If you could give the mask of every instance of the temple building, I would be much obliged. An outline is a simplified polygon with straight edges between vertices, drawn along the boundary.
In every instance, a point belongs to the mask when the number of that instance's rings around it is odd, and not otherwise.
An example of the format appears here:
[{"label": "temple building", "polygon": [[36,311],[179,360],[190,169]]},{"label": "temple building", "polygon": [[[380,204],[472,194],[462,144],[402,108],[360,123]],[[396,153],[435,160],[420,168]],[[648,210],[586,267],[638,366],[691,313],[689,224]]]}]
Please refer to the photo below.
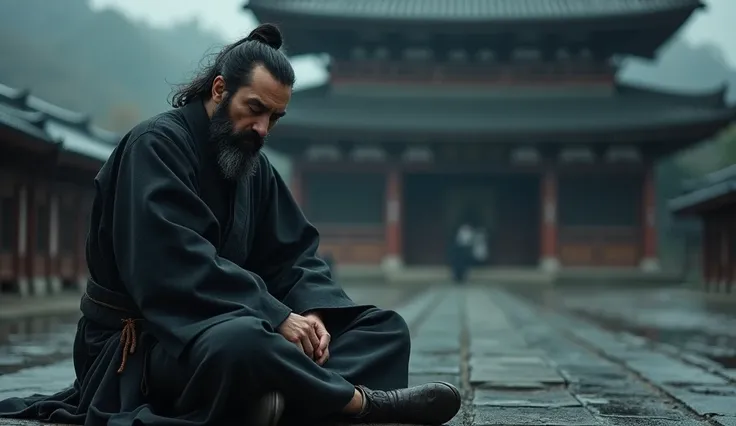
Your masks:
[{"label": "temple building", "polygon": [[673,214],[680,218],[696,218],[700,223],[700,266],[702,287],[705,292],[733,293],[736,279],[736,165],[732,165],[713,172],[701,178],[685,181],[681,194],[669,200],[668,207]]},{"label": "temple building", "polygon": [[736,117],[736,108],[725,104],[723,87],[708,93],[673,93],[620,82],[616,77],[623,57],[655,58],[657,50],[703,5],[699,0],[607,1],[571,0],[251,0],[246,7],[262,22],[276,23],[283,32],[288,55],[329,54],[329,82],[294,94],[286,116],[270,135],[269,146],[292,159],[292,190],[306,213],[322,234],[321,251],[330,252],[338,264],[381,265],[388,269],[447,264],[448,243],[459,223],[467,221],[486,230],[489,244],[487,266],[549,270],[598,267],[658,270],[654,170],[656,160],[712,136]]},{"label": "temple building", "polygon": [[0,84],[0,299],[7,293],[25,296],[42,296],[59,292],[66,288],[83,288],[88,274],[85,252],[89,216],[94,195],[94,178],[117,144],[119,135],[100,128],[92,123],[89,115],[60,107],[35,96],[27,90],[14,88]]}]

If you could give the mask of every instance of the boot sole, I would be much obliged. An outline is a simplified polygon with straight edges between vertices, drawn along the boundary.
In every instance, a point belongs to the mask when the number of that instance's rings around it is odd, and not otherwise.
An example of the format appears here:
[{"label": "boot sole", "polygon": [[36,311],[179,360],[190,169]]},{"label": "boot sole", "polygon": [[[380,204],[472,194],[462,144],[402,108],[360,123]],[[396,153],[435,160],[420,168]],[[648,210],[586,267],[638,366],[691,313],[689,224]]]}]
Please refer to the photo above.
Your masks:
[{"label": "boot sole", "polygon": [[446,404],[438,404],[434,406],[432,410],[427,410],[434,412],[435,416],[431,419],[426,420],[433,422],[427,424],[436,425],[441,425],[453,419],[458,414],[462,404],[462,398],[458,389],[454,386],[446,382],[436,382],[437,384],[446,386],[452,391],[455,396],[455,399],[451,401],[447,401]]}]

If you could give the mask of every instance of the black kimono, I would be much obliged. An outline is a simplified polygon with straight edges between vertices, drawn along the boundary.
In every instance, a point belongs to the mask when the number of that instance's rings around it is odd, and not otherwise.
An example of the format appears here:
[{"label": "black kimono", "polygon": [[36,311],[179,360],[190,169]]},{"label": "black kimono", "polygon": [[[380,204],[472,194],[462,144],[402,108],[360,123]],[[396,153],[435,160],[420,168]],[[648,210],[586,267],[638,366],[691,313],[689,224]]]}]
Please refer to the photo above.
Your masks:
[{"label": "black kimono", "polygon": [[[77,379],[71,388],[52,396],[37,396],[0,401],[0,416],[91,425],[191,425],[242,423],[244,406],[267,391],[278,390],[286,397],[287,417],[294,416],[300,423],[339,412],[352,398],[355,384],[381,389],[407,387],[410,340],[405,321],[395,312],[357,305],[332,281],[328,266],[316,256],[319,234],[305,218],[284,183],[263,154],[256,175],[233,183],[219,178],[214,153],[208,142],[209,120],[202,103],[196,101],[181,109],[166,112],[135,127],[121,142],[95,179],[96,192],[87,244],[87,258],[91,277],[81,303],[82,314],[75,341],[74,362]],[[319,310],[331,335],[330,359],[321,367],[275,330],[291,312],[302,314]]]}]

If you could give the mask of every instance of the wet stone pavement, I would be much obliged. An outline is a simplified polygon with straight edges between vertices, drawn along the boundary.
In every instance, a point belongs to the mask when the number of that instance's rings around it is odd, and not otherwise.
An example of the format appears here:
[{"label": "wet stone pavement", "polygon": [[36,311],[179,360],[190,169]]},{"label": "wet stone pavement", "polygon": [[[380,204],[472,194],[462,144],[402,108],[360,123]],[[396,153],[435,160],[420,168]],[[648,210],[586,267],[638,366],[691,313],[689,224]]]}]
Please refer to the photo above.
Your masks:
[{"label": "wet stone pavement", "polygon": [[[464,400],[462,411],[448,425],[578,425],[684,426],[695,425],[736,425],[736,379],[714,365],[687,361],[681,352],[631,336],[607,331],[591,323],[555,311],[541,309],[525,300],[499,289],[472,287],[440,287],[419,294],[397,308],[412,329],[413,344],[410,371],[412,385],[439,379],[461,387]],[[63,387],[71,380],[72,368],[69,361],[32,369],[28,369],[0,376],[0,399],[12,388],[14,393],[47,392]],[[19,424],[6,422],[0,421],[0,425]]]},{"label": "wet stone pavement", "polygon": [[673,346],[689,353],[698,354],[731,369],[736,375],[736,299],[710,297],[700,292],[678,287],[626,289],[608,287],[599,289],[558,289],[544,296],[529,294],[528,297],[540,304],[554,306],[574,313],[610,329],[627,332]]}]

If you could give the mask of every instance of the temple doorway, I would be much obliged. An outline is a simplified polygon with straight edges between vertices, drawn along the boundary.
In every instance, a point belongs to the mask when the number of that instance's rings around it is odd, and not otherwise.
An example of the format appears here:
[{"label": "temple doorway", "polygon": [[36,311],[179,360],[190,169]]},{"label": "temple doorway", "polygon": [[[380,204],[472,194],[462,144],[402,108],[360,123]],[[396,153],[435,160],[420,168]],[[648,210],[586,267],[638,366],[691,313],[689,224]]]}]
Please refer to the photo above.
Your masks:
[{"label": "temple doorway", "polygon": [[482,264],[489,266],[536,266],[539,258],[540,187],[538,175],[475,175],[471,176],[438,174],[406,174],[404,180],[404,260],[407,265],[431,265],[446,264],[450,243],[458,226],[462,223],[467,223],[476,228],[484,229],[488,244],[488,257]]}]

